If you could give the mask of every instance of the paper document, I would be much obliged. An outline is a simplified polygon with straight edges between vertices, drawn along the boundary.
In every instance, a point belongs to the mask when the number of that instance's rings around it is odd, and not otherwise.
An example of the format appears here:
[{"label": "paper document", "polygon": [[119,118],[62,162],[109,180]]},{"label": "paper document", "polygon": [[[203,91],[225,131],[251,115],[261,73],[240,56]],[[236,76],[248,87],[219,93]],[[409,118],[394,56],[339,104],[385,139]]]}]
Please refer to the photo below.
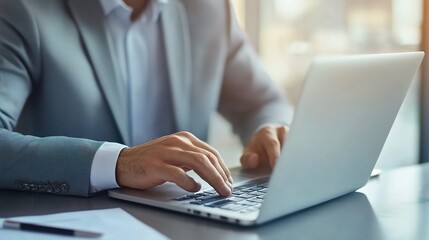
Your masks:
[{"label": "paper document", "polygon": [[[67,228],[99,232],[103,234],[103,236],[96,239],[109,240],[125,239],[129,240],[138,239],[138,240],[145,239],[164,240],[168,238],[150,227],[144,224],[120,208],[114,208],[114,209],[83,211],[62,213],[47,215],[22,217],[8,218],[18,221]],[[41,239],[45,240],[56,239],[66,239],[70,240],[87,239],[89,238],[84,238],[56,235],[57,234],[38,233],[19,230],[2,229],[4,219],[0,219],[0,238],[3,239],[13,240],[17,239],[22,240],[34,240]]]}]

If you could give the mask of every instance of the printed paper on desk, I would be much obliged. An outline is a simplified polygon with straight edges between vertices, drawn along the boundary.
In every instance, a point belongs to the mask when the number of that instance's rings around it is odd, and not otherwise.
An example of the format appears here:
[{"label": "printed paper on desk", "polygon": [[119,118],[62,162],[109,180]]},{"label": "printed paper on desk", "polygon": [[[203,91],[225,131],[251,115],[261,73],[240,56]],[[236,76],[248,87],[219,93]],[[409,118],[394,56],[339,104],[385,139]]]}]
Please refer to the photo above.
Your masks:
[{"label": "printed paper on desk", "polygon": [[[85,211],[61,213],[48,215],[23,217],[9,218],[14,220],[32,223],[36,223],[46,225],[60,227],[78,229],[103,233],[102,237],[96,239],[109,240],[125,239],[130,240],[134,239],[138,240],[145,239],[164,240],[168,238],[155,230],[144,224],[120,208],[116,208],[113,209]],[[16,240],[14,239],[25,240],[35,240],[40,239],[47,240],[54,239],[56,240],[61,239],[76,240],[89,238],[83,238],[64,236],[53,234],[39,233],[17,230],[12,230],[0,228],[0,233],[1,239]],[[0,226],[3,226],[4,219],[0,219]]]}]

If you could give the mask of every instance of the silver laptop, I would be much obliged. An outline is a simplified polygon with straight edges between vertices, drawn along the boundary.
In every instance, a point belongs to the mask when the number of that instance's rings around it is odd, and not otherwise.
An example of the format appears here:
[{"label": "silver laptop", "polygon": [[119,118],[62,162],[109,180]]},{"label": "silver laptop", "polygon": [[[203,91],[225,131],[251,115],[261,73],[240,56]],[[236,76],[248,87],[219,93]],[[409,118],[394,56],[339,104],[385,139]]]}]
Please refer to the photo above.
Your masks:
[{"label": "silver laptop", "polygon": [[317,58],[313,61],[307,76],[287,139],[281,151],[281,155],[272,172],[262,170],[245,172],[239,169],[231,170],[235,181],[233,195],[226,198],[220,196],[206,183],[194,173],[189,173],[203,184],[203,190],[197,193],[186,192],[172,183],[166,183],[149,190],[118,189],[109,191],[109,196],[120,199],[239,225],[257,225],[295,212],[357,190],[366,184],[414,76],[424,56],[423,52],[344,56]]}]

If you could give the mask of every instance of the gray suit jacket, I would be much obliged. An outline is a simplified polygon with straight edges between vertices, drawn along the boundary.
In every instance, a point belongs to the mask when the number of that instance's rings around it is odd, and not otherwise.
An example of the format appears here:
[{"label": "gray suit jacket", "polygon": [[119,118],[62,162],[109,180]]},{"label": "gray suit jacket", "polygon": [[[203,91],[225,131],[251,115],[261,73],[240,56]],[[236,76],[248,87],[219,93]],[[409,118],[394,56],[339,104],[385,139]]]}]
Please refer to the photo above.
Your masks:
[{"label": "gray suit jacket", "polygon": [[[118,65],[112,55],[103,20],[104,16],[98,0],[0,0],[0,188],[88,196],[90,171],[94,154],[104,141],[121,142],[130,137],[127,131],[124,108],[124,86],[119,76]],[[213,112],[217,110],[230,121],[244,142],[257,127],[268,122],[289,122],[291,111],[281,93],[262,69],[257,56],[236,23],[229,1],[225,0],[170,0],[161,17],[168,65],[165,70],[169,72],[177,130],[190,131],[203,140],[207,138],[208,123]]]}]

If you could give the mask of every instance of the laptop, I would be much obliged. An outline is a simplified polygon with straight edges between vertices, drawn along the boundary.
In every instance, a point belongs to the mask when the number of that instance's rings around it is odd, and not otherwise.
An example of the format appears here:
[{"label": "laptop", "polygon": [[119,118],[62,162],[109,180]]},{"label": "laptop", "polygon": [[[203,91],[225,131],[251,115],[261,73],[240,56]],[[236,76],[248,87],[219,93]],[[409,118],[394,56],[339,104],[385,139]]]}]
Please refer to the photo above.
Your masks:
[{"label": "laptop", "polygon": [[194,173],[189,173],[204,186],[199,193],[186,192],[172,183],[166,183],[149,190],[139,190],[123,188],[108,191],[110,197],[193,215],[238,225],[248,226],[261,224],[338,197],[357,190],[366,184],[374,167],[412,80],[424,56],[423,52],[322,57],[316,58],[312,63],[306,78],[294,116],[287,139],[282,148],[280,156],[273,170],[260,169],[256,171],[245,171],[238,168],[231,170],[235,182],[232,197],[221,197],[205,182]]}]

